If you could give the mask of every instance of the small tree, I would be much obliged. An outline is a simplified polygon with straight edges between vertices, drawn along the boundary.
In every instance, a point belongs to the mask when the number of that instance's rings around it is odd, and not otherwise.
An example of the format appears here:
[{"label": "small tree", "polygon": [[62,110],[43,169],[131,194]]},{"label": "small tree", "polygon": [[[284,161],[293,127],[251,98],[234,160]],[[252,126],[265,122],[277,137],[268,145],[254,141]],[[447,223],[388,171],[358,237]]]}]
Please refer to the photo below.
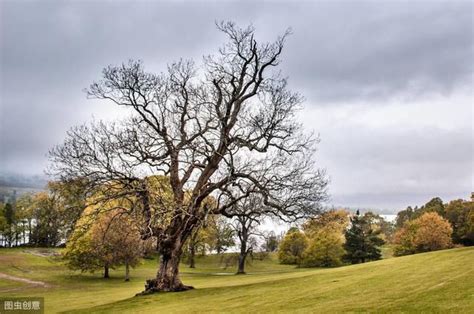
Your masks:
[{"label": "small tree", "polygon": [[396,233],[395,238],[396,246],[393,253],[398,256],[403,255],[439,250],[448,248],[452,246],[452,242],[451,238],[452,232],[452,228],[448,221],[435,212],[428,212],[413,221],[406,222],[403,228]]},{"label": "small tree", "polygon": [[261,196],[259,195],[251,195],[243,199],[232,207],[232,215],[235,217],[232,225],[237,236],[239,248],[238,267],[237,274],[245,274],[245,267],[247,256],[253,252],[257,245],[257,241],[255,236],[260,235],[257,231],[257,226],[264,215],[264,211],[262,209],[265,205]]},{"label": "small tree", "polygon": [[369,217],[361,216],[360,217],[359,210],[351,219],[351,227],[345,233],[346,243],[345,241],[344,247],[346,251],[345,259],[353,264],[362,263],[373,260],[379,260],[381,257],[381,252],[379,246],[384,245],[384,240],[379,237],[380,230],[374,230],[371,226],[371,222]]},{"label": "small tree", "polygon": [[139,231],[124,209],[110,209],[97,216],[95,215],[89,216],[90,211],[82,217],[73,233],[64,253],[64,258],[68,267],[77,270],[93,272],[99,269],[104,269],[104,278],[109,278],[109,269],[121,265],[125,265],[125,281],[129,280],[130,267],[134,267],[139,263],[143,253],[143,243],[140,237]]},{"label": "small tree", "polygon": [[452,228],[448,221],[435,212],[429,212],[424,214],[414,222],[418,225],[414,241],[417,251],[424,252],[438,250],[448,248],[452,246],[452,242],[451,238],[452,234]]},{"label": "small tree", "polygon": [[333,209],[322,213],[306,221],[303,226],[304,233],[309,238],[309,244],[303,255],[303,266],[310,267],[326,267],[339,266],[342,262],[342,258],[345,252],[343,247],[344,241],[344,232],[349,222],[349,216],[347,211]]},{"label": "small tree", "polygon": [[256,234],[256,226],[258,223],[257,217],[253,217],[251,216],[238,216],[235,220],[233,226],[238,239],[240,250],[239,249],[238,265],[237,274],[245,274],[245,266],[247,255],[252,253],[257,243],[254,237]]},{"label": "small tree", "polygon": [[234,237],[235,233],[233,228],[230,222],[224,217],[213,217],[213,221],[208,224],[207,231],[207,240],[210,245],[211,249],[216,251],[217,254],[220,254],[226,251],[227,249],[235,244]]},{"label": "small tree", "polygon": [[345,253],[344,246],[343,248],[344,243],[343,234],[332,228],[323,228],[310,238],[308,246],[303,255],[302,265],[306,267],[329,267],[340,266],[342,263],[342,259]]},{"label": "small tree", "polygon": [[306,236],[296,228],[291,228],[287,233],[280,244],[278,252],[278,256],[280,263],[285,264],[293,264],[300,265],[305,251],[308,245],[308,240]]},{"label": "small tree", "polygon": [[274,232],[275,231],[271,231],[263,234],[264,240],[262,247],[263,250],[268,253],[277,251],[280,243],[281,241],[281,236],[277,236]]},{"label": "small tree", "polygon": [[204,220],[201,226],[194,230],[187,242],[188,246],[188,250],[187,254],[188,262],[190,268],[195,268],[195,257],[198,250],[200,249],[202,254],[205,255],[206,247],[207,245],[211,246],[211,237],[210,230],[212,229],[209,225],[215,224],[215,220],[211,217],[208,217],[208,219]]},{"label": "small tree", "polygon": [[403,226],[395,233],[394,237],[394,241],[395,246],[393,252],[394,255],[397,256],[407,255],[416,253],[416,248],[414,243],[415,235],[416,237],[417,225],[412,221],[406,221]]},{"label": "small tree", "polygon": [[62,216],[60,214],[60,207],[55,194],[47,192],[42,192],[36,193],[33,197],[33,209],[32,216],[35,222],[34,226],[33,226],[30,240],[30,244],[37,246],[47,247],[56,246],[61,243],[63,239],[61,235]]}]

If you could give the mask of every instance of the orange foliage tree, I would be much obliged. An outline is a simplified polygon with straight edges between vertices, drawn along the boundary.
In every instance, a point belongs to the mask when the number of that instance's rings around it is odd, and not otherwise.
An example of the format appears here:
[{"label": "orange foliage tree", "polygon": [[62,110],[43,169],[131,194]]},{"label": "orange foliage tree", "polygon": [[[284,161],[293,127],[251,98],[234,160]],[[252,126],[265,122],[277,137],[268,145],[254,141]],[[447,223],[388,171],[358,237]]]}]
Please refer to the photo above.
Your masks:
[{"label": "orange foliage tree", "polygon": [[414,220],[406,222],[402,228],[395,234],[395,245],[394,254],[398,256],[403,255],[446,249],[452,246],[452,240],[451,238],[453,230],[449,222],[445,219],[435,212],[428,212]]}]

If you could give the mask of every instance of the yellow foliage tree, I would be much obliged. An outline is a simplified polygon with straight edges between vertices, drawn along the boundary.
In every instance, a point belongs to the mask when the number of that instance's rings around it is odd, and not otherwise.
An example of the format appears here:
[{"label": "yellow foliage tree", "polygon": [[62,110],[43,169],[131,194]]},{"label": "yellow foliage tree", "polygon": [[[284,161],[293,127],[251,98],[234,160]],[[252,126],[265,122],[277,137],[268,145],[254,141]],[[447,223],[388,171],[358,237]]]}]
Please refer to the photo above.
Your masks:
[{"label": "yellow foliage tree", "polygon": [[395,236],[395,242],[396,246],[394,250],[395,255],[404,255],[423,252],[439,250],[448,248],[452,246],[452,240],[451,236],[453,231],[452,227],[448,221],[435,212],[428,212],[413,221],[406,222],[401,230],[398,231]]}]

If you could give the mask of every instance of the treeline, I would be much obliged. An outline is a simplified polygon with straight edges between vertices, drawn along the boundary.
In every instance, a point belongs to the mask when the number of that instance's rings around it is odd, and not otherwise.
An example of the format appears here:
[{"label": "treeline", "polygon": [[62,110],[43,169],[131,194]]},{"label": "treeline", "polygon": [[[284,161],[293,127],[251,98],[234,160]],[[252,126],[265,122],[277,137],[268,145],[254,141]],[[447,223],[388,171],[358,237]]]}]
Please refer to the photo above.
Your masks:
[{"label": "treeline", "polygon": [[24,194],[18,198],[5,203],[0,202],[0,247],[25,246],[52,247],[63,245],[71,233],[85,206],[85,195],[84,186],[79,182],[60,183],[56,182],[48,183],[46,191],[35,193],[28,193]]},{"label": "treeline", "polygon": [[378,215],[371,212],[351,214],[344,210],[330,210],[306,221],[301,228],[291,228],[284,237],[278,249],[278,256],[281,263],[297,265],[303,267],[334,267],[349,263],[363,263],[381,258],[381,245],[388,244],[393,250],[393,255],[398,256],[445,249],[458,245],[470,246],[474,244],[474,202],[460,199],[445,203],[437,196],[421,207],[410,207],[399,212],[394,223],[388,222]]},{"label": "treeline", "polygon": [[292,264],[304,267],[334,267],[349,263],[354,264],[381,259],[382,256],[380,246],[391,238],[393,231],[393,226],[382,217],[371,212],[361,215],[358,210],[353,216],[347,211],[333,209],[309,220],[304,223],[301,230],[297,228],[290,229],[283,239],[279,247],[278,256],[281,263],[286,264]]},{"label": "treeline", "polygon": [[[196,267],[196,257],[212,253],[220,254],[223,267],[236,267],[237,273],[245,273],[245,267],[248,262],[247,257],[262,259],[267,257],[269,252],[277,252],[280,263],[297,265],[303,267],[331,267],[377,260],[382,257],[381,246],[387,243],[391,245],[396,256],[449,248],[455,245],[474,245],[474,201],[454,200],[446,204],[439,198],[434,198],[421,207],[410,207],[399,212],[394,224],[371,212],[351,214],[344,210],[329,210],[305,221],[300,228],[291,228],[284,237],[273,232],[262,232],[258,227],[262,220],[268,217],[252,209],[262,205],[260,198],[250,198],[233,209],[235,217],[221,217],[210,214],[205,216],[187,240],[180,260],[192,268]],[[29,246],[48,247],[66,246],[63,255],[66,265],[72,269],[88,272],[102,271],[105,278],[109,277],[109,270],[125,265],[125,280],[129,279],[130,269],[139,264],[142,259],[154,256],[159,242],[157,237],[143,237],[143,217],[137,209],[137,201],[130,197],[103,201],[103,191],[86,191],[84,182],[76,181],[64,183],[50,182],[45,192],[22,195],[17,201],[0,205],[0,246],[7,247],[25,245]],[[167,177],[150,177],[148,183],[160,206],[170,206],[171,190]],[[210,197],[204,204],[211,209],[216,201]],[[224,255],[231,247],[234,252]]]},{"label": "treeline", "polygon": [[461,199],[453,200],[446,204],[438,197],[431,200],[421,207],[410,207],[398,213],[396,221],[396,232],[393,241],[395,245],[394,252],[397,256],[450,248],[454,245],[464,245],[469,246],[474,245],[474,201],[471,199],[470,201]]}]

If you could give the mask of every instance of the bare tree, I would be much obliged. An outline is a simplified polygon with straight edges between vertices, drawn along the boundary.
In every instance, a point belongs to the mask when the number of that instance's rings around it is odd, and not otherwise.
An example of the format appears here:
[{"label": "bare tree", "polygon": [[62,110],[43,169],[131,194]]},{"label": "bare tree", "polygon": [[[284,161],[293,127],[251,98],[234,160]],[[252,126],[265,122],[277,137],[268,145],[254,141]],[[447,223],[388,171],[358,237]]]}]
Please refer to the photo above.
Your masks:
[{"label": "bare tree", "polygon": [[251,238],[259,235],[256,228],[256,226],[260,223],[262,211],[257,207],[264,206],[257,195],[252,195],[242,200],[239,203],[234,205],[234,213],[236,216],[233,226],[238,238],[240,248],[239,253],[237,274],[245,274],[245,265],[248,254],[253,252],[254,246],[253,248]]},{"label": "bare tree", "polygon": [[[303,99],[300,95],[288,90],[286,80],[272,69],[279,65],[287,32],[272,43],[257,44],[253,27],[241,29],[230,22],[219,23],[218,28],[230,39],[215,56],[204,57],[203,67],[196,67],[192,61],[179,61],[168,66],[167,72],[158,75],[145,72],[141,63],[133,61],[119,66],[110,66],[104,69],[102,80],[92,84],[87,91],[89,97],[107,100],[131,109],[130,118],[108,124],[100,122],[71,129],[64,143],[51,150],[52,172],[64,180],[75,178],[87,178],[87,182],[100,190],[103,201],[119,197],[129,197],[139,201],[131,210],[141,212],[143,219],[143,237],[157,236],[160,264],[156,278],[147,281],[145,292],[166,291],[180,291],[192,288],[181,284],[178,267],[184,243],[207,214],[232,215],[231,209],[234,204],[252,194],[260,194],[265,205],[265,211],[283,219],[304,217],[312,214],[323,197],[326,184],[325,175],[314,167],[313,160],[314,146],[317,141],[312,135],[305,135],[294,117]],[[164,191],[169,185],[172,198],[168,199],[158,192],[162,181],[149,179],[158,175],[166,176],[168,182],[160,187]],[[205,201],[212,197],[215,202]]]}]

